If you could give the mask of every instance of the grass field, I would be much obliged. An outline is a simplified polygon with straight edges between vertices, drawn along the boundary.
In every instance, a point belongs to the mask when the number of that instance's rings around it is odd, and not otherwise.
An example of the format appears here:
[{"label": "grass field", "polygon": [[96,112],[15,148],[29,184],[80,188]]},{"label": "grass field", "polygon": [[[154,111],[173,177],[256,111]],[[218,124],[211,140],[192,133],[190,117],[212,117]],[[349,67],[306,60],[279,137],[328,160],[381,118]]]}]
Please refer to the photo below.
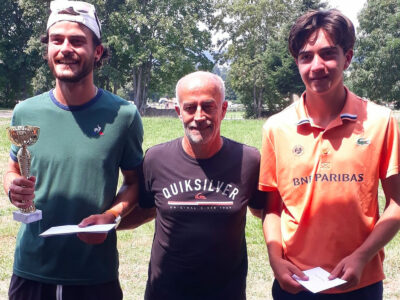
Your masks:
[{"label": "grass field", "polygon": [[[147,269],[153,235],[154,223],[150,222],[134,230],[118,232],[118,247],[120,255],[120,278],[125,297],[123,298],[130,300],[143,299],[144,292],[147,276]],[[267,252],[261,229],[261,221],[248,214],[246,229],[246,235],[248,247],[249,263],[249,271],[247,283],[247,298],[251,300],[256,299],[272,299],[270,291],[273,278],[272,272],[269,266]],[[13,221],[11,215],[14,208],[10,205],[6,196],[0,192],[0,299],[6,299],[7,291],[12,268],[13,254],[18,227],[18,223]],[[178,119],[160,118],[143,118],[145,132],[144,149],[156,144],[169,140],[182,135],[182,127]],[[400,299],[400,290],[398,282],[400,282],[400,239],[399,234],[386,247],[385,271],[387,278],[384,282],[384,299]],[[221,130],[223,135],[238,141],[261,148],[261,128],[264,120],[224,120]],[[9,143],[6,138],[5,129],[9,122],[7,118],[0,119],[0,175],[3,176],[8,157]],[[382,203],[382,192],[380,192],[380,200]]]}]

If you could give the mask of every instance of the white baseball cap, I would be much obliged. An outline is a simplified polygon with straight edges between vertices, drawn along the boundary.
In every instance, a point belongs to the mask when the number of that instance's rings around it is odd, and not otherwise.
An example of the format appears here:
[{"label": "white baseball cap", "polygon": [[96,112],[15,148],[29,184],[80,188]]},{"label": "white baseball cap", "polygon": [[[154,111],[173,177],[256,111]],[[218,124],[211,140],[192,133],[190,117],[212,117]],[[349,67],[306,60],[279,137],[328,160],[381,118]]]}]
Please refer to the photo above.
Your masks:
[{"label": "white baseball cap", "polygon": [[53,25],[57,22],[64,21],[68,21],[80,23],[84,25],[90,29],[100,40],[101,36],[101,26],[96,13],[95,8],[92,4],[86,2],[80,1],[56,0],[51,2],[50,7],[51,13],[48,20],[47,25],[47,30]]}]

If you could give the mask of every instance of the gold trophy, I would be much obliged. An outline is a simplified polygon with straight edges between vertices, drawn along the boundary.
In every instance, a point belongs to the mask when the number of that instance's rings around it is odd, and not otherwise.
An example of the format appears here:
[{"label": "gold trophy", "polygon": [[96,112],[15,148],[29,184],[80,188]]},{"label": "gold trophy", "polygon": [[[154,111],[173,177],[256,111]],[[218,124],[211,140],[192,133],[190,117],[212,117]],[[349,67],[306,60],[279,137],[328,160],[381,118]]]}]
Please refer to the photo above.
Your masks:
[{"label": "gold trophy", "polygon": [[[17,157],[21,175],[26,178],[30,177],[31,156],[27,148],[28,146],[32,145],[37,141],[39,136],[40,128],[36,126],[12,126],[7,128],[7,134],[11,142],[15,145],[20,147],[20,148],[17,154]],[[28,223],[34,222],[42,219],[42,211],[36,209],[33,202],[32,205],[24,209],[20,209],[19,211],[14,211],[13,216],[14,220],[27,224]]]}]

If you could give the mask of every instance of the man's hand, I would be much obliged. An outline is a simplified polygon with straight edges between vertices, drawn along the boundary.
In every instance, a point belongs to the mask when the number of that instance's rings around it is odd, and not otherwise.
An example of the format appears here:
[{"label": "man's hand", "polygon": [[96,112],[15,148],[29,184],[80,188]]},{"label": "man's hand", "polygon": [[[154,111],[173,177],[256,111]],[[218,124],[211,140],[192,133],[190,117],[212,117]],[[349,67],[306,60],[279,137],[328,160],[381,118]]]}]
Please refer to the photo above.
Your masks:
[{"label": "man's hand", "polygon": [[[109,213],[102,213],[104,214],[100,214],[92,215],[82,220],[78,226],[80,227],[84,227],[92,225],[101,224],[111,224],[115,222],[115,217],[113,214]],[[77,235],[80,240],[88,244],[100,244],[104,242],[107,237],[107,233],[78,233]]]},{"label": "man's hand", "polygon": [[13,179],[9,187],[11,202],[15,206],[20,209],[24,209],[27,208],[33,204],[33,200],[35,196],[34,191],[35,193],[35,187],[36,177],[32,176],[28,179],[22,177],[18,177]]},{"label": "man's hand", "polygon": [[303,273],[300,269],[290,262],[282,258],[269,260],[272,268],[274,272],[274,276],[279,283],[280,287],[287,292],[294,294],[296,294],[305,289],[297,281],[293,279],[292,275],[296,275],[302,280],[308,280],[308,276]]},{"label": "man's hand", "polygon": [[339,289],[345,290],[358,285],[361,279],[362,273],[364,268],[368,261],[360,255],[353,253],[340,261],[337,265],[332,271],[329,277],[330,280],[337,278],[340,278],[348,282],[347,283],[337,287]]}]

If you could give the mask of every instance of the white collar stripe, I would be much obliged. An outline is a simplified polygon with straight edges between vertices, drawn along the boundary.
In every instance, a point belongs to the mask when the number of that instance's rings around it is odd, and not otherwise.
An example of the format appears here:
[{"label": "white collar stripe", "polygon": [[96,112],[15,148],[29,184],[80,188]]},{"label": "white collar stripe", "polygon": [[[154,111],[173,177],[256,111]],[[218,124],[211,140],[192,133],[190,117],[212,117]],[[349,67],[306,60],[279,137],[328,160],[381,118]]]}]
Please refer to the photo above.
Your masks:
[{"label": "white collar stripe", "polygon": [[341,119],[346,119],[355,120],[357,119],[357,115],[350,114],[344,113],[346,114],[341,114]]},{"label": "white collar stripe", "polygon": [[309,119],[305,119],[298,121],[297,125],[307,124],[308,122],[308,124],[311,123]]}]

